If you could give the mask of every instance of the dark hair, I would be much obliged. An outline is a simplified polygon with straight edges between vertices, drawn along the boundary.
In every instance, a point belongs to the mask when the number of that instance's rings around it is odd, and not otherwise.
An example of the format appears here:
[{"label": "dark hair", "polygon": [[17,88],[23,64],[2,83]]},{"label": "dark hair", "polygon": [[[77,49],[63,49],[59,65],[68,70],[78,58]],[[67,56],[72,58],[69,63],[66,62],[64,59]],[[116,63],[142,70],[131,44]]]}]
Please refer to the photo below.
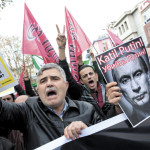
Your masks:
[{"label": "dark hair", "polygon": [[[14,98],[13,99],[14,102],[16,98],[14,94],[12,93],[13,94],[7,94],[12,96],[10,97]],[[2,100],[2,97],[0,97],[0,100]],[[5,96],[6,96],[6,95],[5,94]]]},{"label": "dark hair", "polygon": [[16,98],[14,94],[12,93],[13,94],[9,94],[12,96],[13,100],[13,102]]},{"label": "dark hair", "polygon": [[[137,59],[141,62],[146,73],[148,73],[148,67],[144,59],[142,58],[144,57],[138,57]],[[136,53],[130,52],[128,53],[127,53],[121,57],[117,57],[114,61],[113,63],[118,60],[118,59],[123,58],[131,54],[135,55],[134,54]],[[115,69],[113,69],[112,72],[112,76],[114,81],[118,81],[116,79],[115,73]]]},{"label": "dark hair", "polygon": [[95,72],[94,68],[92,66],[88,65],[83,65],[78,68],[79,79],[81,79],[80,72],[82,70],[85,68],[89,67],[93,69],[94,73]]}]

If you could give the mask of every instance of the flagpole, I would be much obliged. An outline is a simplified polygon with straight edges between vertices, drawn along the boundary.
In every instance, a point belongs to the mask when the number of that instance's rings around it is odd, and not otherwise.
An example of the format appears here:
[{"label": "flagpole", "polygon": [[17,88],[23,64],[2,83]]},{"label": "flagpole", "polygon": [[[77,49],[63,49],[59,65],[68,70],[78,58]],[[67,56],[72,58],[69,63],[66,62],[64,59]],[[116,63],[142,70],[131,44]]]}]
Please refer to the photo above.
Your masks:
[{"label": "flagpole", "polygon": [[23,55],[23,64],[24,62],[24,53]]},{"label": "flagpole", "polygon": [[98,56],[98,51],[96,49],[93,44],[91,46],[94,48]]}]

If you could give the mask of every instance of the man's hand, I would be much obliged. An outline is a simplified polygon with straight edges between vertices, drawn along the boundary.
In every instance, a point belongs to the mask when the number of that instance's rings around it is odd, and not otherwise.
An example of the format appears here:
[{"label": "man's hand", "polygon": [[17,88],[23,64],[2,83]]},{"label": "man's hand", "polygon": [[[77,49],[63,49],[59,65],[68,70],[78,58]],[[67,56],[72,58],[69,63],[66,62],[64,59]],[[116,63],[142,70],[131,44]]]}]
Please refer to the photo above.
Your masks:
[{"label": "man's hand", "polygon": [[58,25],[56,25],[57,30],[58,34],[58,35],[56,39],[59,49],[65,49],[66,43],[65,29],[65,24],[63,28],[63,32],[61,35]]},{"label": "man's hand", "polygon": [[29,80],[28,73],[28,71],[24,62],[22,65],[22,68],[21,69],[24,75],[24,79],[27,80]]},{"label": "man's hand", "polygon": [[86,127],[87,129],[87,125],[80,121],[77,121],[73,122],[65,128],[64,133],[64,135],[67,139],[72,138],[70,139],[75,140],[75,136],[77,138],[79,138],[79,134],[81,134],[81,130],[85,129]]},{"label": "man's hand", "polygon": [[117,115],[118,114],[122,113],[122,111],[119,106],[118,103],[121,99],[122,95],[122,93],[120,93],[120,89],[117,85],[117,82],[110,82],[112,83],[108,83],[106,86],[106,96],[108,99],[109,103],[116,105],[115,106],[115,110]]},{"label": "man's hand", "polygon": [[82,56],[82,54],[78,56],[77,59],[78,65],[83,65]]},{"label": "man's hand", "polygon": [[92,50],[90,50],[90,56],[92,59],[92,61],[96,61],[95,56],[94,58],[94,54]]},{"label": "man's hand", "polygon": [[116,105],[118,104],[118,103],[121,99],[122,93],[120,93],[120,88],[118,87],[116,82],[110,82],[112,83],[108,83],[106,86],[106,95],[108,99],[109,103]]}]

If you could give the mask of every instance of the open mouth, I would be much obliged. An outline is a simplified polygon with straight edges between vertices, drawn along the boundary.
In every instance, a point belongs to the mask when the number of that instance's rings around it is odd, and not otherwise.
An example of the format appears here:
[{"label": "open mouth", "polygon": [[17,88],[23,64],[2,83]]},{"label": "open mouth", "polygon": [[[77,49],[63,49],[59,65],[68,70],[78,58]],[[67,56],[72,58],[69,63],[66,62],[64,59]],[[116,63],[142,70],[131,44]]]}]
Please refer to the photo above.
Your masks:
[{"label": "open mouth", "polygon": [[91,85],[95,84],[94,83],[93,79],[92,81],[91,79],[88,83]]},{"label": "open mouth", "polygon": [[46,92],[46,96],[48,97],[52,96],[56,96],[57,95],[57,91],[53,89],[47,89]]}]

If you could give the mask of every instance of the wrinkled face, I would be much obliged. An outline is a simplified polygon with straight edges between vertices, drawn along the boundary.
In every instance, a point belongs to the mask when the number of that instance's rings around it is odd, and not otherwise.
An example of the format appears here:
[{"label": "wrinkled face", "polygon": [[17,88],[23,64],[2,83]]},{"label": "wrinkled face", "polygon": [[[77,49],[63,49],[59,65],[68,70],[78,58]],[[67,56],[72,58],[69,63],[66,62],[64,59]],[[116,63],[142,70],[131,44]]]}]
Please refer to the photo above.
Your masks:
[{"label": "wrinkled face", "polygon": [[80,71],[80,74],[81,78],[80,82],[85,85],[90,89],[93,90],[97,90],[97,86],[98,76],[91,67],[87,67],[83,69]]},{"label": "wrinkled face", "polygon": [[68,82],[65,82],[61,74],[57,69],[53,68],[54,69],[49,69],[44,71],[43,74],[38,77],[38,92],[42,102],[43,102],[44,105],[49,107],[57,111],[57,110],[61,109],[61,107],[63,108],[65,100],[66,92],[68,88]]},{"label": "wrinkled face", "polygon": [[5,95],[7,96],[3,96],[2,99],[3,100],[7,102],[13,102],[13,99],[11,95]]},{"label": "wrinkled face", "polygon": [[149,94],[149,88],[147,75],[142,64],[141,65],[138,59],[134,59],[136,60],[134,61],[129,62],[123,66],[118,67],[115,72],[116,80],[117,78],[118,85],[121,89],[122,92],[124,96],[130,103],[134,105],[143,106],[148,103],[150,103],[149,100],[150,99]]}]

